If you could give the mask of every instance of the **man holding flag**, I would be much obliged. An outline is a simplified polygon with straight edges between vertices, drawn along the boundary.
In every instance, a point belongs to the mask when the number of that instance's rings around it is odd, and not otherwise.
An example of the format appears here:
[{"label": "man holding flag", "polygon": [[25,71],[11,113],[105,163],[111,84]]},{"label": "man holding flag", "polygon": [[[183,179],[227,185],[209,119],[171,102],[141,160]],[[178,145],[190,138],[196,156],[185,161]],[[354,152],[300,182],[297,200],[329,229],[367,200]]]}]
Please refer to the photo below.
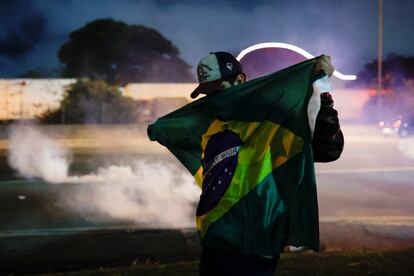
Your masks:
[{"label": "man holding flag", "polygon": [[331,95],[332,90],[329,79],[333,72],[329,57],[325,56],[305,61],[275,73],[247,82],[240,64],[231,54],[224,52],[215,52],[202,59],[197,68],[198,79],[200,84],[191,94],[192,99],[203,93],[207,95],[161,118],[147,128],[150,140],[155,140],[168,148],[192,174],[202,190],[197,210],[196,223],[200,236],[203,250],[200,262],[200,275],[274,275],[279,256],[285,245],[302,246],[319,251],[318,214],[314,162],[328,162],[336,160],[342,152],[344,141]]}]

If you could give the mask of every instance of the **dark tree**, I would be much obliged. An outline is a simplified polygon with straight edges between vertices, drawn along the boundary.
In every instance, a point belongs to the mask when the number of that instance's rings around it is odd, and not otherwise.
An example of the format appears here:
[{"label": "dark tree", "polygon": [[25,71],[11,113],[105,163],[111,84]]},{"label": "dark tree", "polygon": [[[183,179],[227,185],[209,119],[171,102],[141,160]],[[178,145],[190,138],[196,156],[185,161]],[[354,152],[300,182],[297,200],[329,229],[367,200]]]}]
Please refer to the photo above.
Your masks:
[{"label": "dark tree", "polygon": [[[383,90],[379,93],[372,95],[365,106],[366,118],[373,121],[388,119],[394,119],[401,116],[404,119],[413,117],[414,111],[414,57],[404,57],[396,55],[390,55],[383,61],[383,82],[382,84]],[[375,59],[373,62],[366,65],[361,72],[358,73],[358,79],[350,85],[353,87],[377,88],[377,62]]]},{"label": "dark tree", "polygon": [[86,124],[114,124],[137,123],[139,116],[139,111],[137,103],[132,99],[122,96],[119,87],[109,85],[102,80],[92,81],[88,79],[80,79],[75,83],[68,86],[63,99],[62,99],[60,108],[56,110],[46,112],[40,119],[44,123]]},{"label": "dark tree", "polygon": [[52,78],[60,78],[62,75],[60,68],[44,67],[37,67],[39,68],[32,69],[25,72],[24,73],[17,76],[19,78],[29,78],[33,79]]},{"label": "dark tree", "polygon": [[[384,89],[390,89],[396,92],[405,92],[412,91],[414,94],[414,57],[406,57],[395,55],[390,55],[383,61],[383,85],[382,83]],[[349,85],[362,87],[375,88],[377,84],[377,60],[375,60],[370,63],[365,65],[363,69],[358,74],[358,79],[354,82]]]},{"label": "dark tree", "polygon": [[155,30],[141,25],[129,25],[123,22],[110,19],[100,19],[89,23],[70,34],[70,40],[60,47],[58,58],[64,66],[64,77],[87,77],[93,79],[101,79],[112,84],[125,84],[129,82],[184,82],[193,81],[189,65],[180,58],[178,49],[168,40]]}]

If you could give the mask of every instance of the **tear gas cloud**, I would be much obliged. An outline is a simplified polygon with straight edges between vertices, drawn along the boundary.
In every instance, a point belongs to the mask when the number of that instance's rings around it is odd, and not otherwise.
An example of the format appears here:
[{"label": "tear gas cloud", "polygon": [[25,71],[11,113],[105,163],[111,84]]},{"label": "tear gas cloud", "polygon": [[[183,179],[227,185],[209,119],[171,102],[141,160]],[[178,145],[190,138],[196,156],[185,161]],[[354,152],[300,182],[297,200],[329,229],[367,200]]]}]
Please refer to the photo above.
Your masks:
[{"label": "tear gas cloud", "polygon": [[88,185],[88,189],[73,189],[73,194],[66,194],[59,200],[58,205],[85,215],[95,214],[98,218],[103,216],[132,222],[143,225],[171,227],[178,227],[193,226],[194,205],[201,191],[195,184],[191,176],[171,165],[158,162],[150,162],[143,160],[132,160],[128,166],[110,166],[98,168],[96,172],[84,175],[69,175],[68,173],[71,162],[69,151],[59,146],[56,142],[40,132],[35,126],[23,125],[15,125],[10,128],[10,142],[8,158],[10,164],[18,173],[27,178],[40,178],[52,185],[64,184],[81,185]]},{"label": "tear gas cloud", "polygon": [[401,152],[407,157],[414,159],[414,138],[412,137],[404,139],[399,143],[398,148],[400,152]]},{"label": "tear gas cloud", "polygon": [[28,125],[14,125],[9,129],[10,131],[9,135],[10,141],[8,159],[10,166],[15,169],[24,177],[29,178],[40,177],[50,182],[55,183],[62,181],[66,181],[68,176],[68,170],[70,163],[69,152],[59,146],[50,139],[47,138],[40,132],[33,127]]}]

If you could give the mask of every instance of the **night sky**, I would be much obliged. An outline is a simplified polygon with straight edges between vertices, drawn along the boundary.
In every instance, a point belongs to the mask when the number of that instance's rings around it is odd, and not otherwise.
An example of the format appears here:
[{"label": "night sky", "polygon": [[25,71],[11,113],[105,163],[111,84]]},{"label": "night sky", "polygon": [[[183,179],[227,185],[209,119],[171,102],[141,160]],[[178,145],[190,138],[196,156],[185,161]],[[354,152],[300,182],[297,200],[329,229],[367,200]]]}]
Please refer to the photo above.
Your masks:
[{"label": "night sky", "polygon": [[[363,65],[377,57],[377,0],[349,0],[345,1],[327,0],[303,0],[299,1],[285,0],[237,0],[192,0],[172,1],[166,0],[17,0],[12,1],[0,0],[0,77],[12,77],[38,67],[58,67],[57,52],[60,46],[68,40],[69,33],[91,21],[100,18],[111,18],[131,24],[141,24],[154,28],[159,31],[179,48],[182,58],[194,67],[201,58],[211,51],[223,50],[237,53],[250,45],[262,42],[283,42],[295,44],[315,55],[325,53],[331,55],[336,68],[344,74],[353,74],[361,70]],[[414,0],[383,0],[383,24],[384,28],[383,39],[384,58],[391,53],[414,57]]]}]

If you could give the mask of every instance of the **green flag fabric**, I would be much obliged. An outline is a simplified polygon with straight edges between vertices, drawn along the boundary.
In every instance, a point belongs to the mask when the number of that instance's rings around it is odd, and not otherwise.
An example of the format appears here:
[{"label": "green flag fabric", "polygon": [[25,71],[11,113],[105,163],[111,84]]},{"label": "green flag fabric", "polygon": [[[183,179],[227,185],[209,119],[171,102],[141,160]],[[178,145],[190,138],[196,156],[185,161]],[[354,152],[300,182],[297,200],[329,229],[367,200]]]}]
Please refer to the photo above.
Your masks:
[{"label": "green flag fabric", "polygon": [[279,254],[285,245],[305,246],[317,251],[319,247],[318,209],[310,130],[307,114],[307,105],[313,91],[312,84],[316,79],[314,72],[315,58],[263,77],[220,91],[215,92],[197,100],[159,119],[147,128],[150,140],[157,141],[169,149],[194,177],[197,183],[201,186],[206,172],[203,172],[202,160],[210,138],[219,133],[229,131],[238,135],[243,144],[221,156],[222,159],[237,153],[237,163],[229,185],[214,206],[196,217],[196,225],[201,237],[203,247],[207,248],[229,250],[245,254],[260,255],[272,255]]}]

